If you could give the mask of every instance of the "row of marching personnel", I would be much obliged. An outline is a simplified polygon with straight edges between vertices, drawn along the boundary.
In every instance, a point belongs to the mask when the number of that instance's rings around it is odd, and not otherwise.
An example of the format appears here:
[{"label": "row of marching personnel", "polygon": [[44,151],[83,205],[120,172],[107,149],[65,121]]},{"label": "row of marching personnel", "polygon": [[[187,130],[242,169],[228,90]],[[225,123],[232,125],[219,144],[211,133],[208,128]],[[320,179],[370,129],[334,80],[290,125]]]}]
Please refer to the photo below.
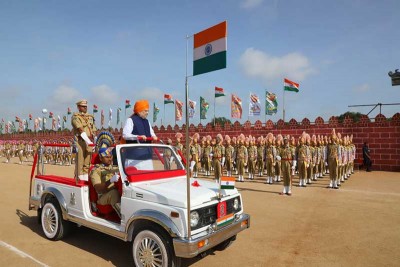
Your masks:
[{"label": "row of marching personnel", "polygon": [[[30,161],[33,156],[37,151],[39,147],[42,143],[52,143],[55,141],[47,140],[43,141],[7,140],[0,140],[0,156],[5,158],[4,163],[10,163],[12,158],[18,158],[18,163],[21,164]],[[69,147],[44,147],[43,156],[44,154],[44,163],[62,165],[68,166],[74,164],[75,160],[75,155],[74,148],[71,141],[60,140],[54,143],[63,144],[69,144]]]},{"label": "row of marching personnel", "polygon": [[[237,176],[237,181],[244,182],[245,177],[252,181],[256,176],[265,177],[267,185],[283,181],[284,186],[282,194],[291,195],[292,182],[294,176],[298,175],[298,187],[305,187],[325,175],[329,175],[330,179],[328,187],[336,189],[354,172],[354,162],[356,154],[356,148],[352,141],[352,136],[342,136],[333,129],[330,135],[310,135],[304,131],[297,139],[293,136],[268,133],[265,137],[261,136],[257,137],[240,135],[236,137],[218,135],[214,138],[208,135],[201,138],[197,133],[190,137],[189,152],[190,170],[192,178],[201,175],[209,176],[213,175],[217,182],[221,176]],[[186,155],[186,151],[181,141],[183,135],[177,132],[175,147],[180,150]],[[170,138],[167,143],[172,144]]]}]

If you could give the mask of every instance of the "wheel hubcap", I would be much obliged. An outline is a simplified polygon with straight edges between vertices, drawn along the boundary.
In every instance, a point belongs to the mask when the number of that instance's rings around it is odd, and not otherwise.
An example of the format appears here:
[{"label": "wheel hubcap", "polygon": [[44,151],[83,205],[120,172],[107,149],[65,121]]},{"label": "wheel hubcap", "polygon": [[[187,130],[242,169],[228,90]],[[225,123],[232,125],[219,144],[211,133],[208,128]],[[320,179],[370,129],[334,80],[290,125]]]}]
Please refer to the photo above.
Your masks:
[{"label": "wheel hubcap", "polygon": [[56,222],[57,224],[55,213],[53,209],[49,208],[47,208],[44,212],[43,221],[44,222],[42,222],[47,233],[52,234],[53,234],[56,229]]},{"label": "wheel hubcap", "polygon": [[146,238],[141,241],[139,248],[138,246],[138,255],[141,262],[145,267],[150,266],[162,266],[163,260],[163,258],[159,244],[154,240],[149,238]]}]

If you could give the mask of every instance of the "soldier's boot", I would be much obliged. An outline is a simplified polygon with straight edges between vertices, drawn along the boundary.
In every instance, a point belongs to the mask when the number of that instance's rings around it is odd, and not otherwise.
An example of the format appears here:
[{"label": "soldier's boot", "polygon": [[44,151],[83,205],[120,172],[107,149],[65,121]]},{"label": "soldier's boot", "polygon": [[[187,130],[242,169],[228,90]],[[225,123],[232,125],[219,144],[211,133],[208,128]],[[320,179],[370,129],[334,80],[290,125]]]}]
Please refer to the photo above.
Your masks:
[{"label": "soldier's boot", "polygon": [[275,182],[277,182],[277,176],[275,176],[274,179]]},{"label": "soldier's boot", "polygon": [[290,187],[291,186],[286,186],[287,188],[287,195],[291,195],[292,193]]},{"label": "soldier's boot", "polygon": [[281,178],[279,174],[277,177],[277,181],[280,182],[281,182]]},{"label": "soldier's boot", "polygon": [[312,182],[310,178],[309,178],[307,182],[307,184],[311,184]]}]

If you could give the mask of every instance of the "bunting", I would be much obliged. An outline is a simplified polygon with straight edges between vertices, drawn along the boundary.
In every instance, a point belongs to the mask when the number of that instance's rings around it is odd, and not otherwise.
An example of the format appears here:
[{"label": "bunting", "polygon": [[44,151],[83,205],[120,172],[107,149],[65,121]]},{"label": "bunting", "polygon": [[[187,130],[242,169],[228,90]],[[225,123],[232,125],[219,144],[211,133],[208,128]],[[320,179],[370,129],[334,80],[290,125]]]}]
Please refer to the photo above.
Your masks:
[{"label": "bunting", "polygon": [[189,112],[189,118],[193,118],[195,115],[195,108],[197,103],[196,102],[189,99],[188,101],[189,103],[188,114]]},{"label": "bunting", "polygon": [[209,108],[209,105],[207,101],[202,97],[200,97],[200,119],[207,119],[207,112]]},{"label": "bunting", "polygon": [[111,127],[112,115],[112,111],[113,113],[112,108],[110,108],[109,111],[109,116],[108,127]]},{"label": "bunting", "polygon": [[270,92],[266,91],[266,108],[265,106],[266,115],[272,115],[276,113],[277,113],[277,106],[278,108],[277,98],[275,94]]},{"label": "bunting", "polygon": [[260,116],[261,112],[261,106],[259,97],[256,94],[250,93],[249,102],[249,116]]},{"label": "bunting", "polygon": [[160,110],[156,105],[154,101],[153,106],[153,122],[154,124],[157,120],[157,117]]},{"label": "bunting", "polygon": [[101,110],[101,128],[103,128],[104,124],[104,110]]},{"label": "bunting", "polygon": [[242,115],[242,101],[237,95],[233,94],[231,96],[231,117],[234,118],[241,119]]},{"label": "bunting", "polygon": [[175,121],[178,121],[182,120],[183,114],[183,102],[179,101],[180,100],[175,100]]}]

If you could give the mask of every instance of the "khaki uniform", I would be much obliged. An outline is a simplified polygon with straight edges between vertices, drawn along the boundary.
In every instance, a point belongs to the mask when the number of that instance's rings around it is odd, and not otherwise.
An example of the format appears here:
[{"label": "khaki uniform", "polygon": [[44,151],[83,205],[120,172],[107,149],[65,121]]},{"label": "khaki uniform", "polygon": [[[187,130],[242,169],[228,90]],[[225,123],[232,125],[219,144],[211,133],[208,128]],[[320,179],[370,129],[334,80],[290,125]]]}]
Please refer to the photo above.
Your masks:
[{"label": "khaki uniform", "polygon": [[308,146],[307,147],[304,143],[297,148],[297,159],[299,178],[299,186],[306,186],[306,182],[307,168],[309,167],[310,163],[310,152]]},{"label": "khaki uniform", "polygon": [[264,159],[265,147],[263,145],[259,145],[257,148],[257,153],[256,168],[258,171],[259,176],[261,177],[263,173],[264,169]]},{"label": "khaki uniform", "polygon": [[239,177],[239,181],[244,181],[243,174],[244,176],[245,169],[245,165],[247,165],[248,157],[247,149],[245,145],[239,145],[237,149],[236,160],[237,158],[237,168]]},{"label": "khaki uniform", "polygon": [[77,158],[75,162],[77,165],[77,171],[76,176],[88,173],[90,162],[91,154],[93,149],[89,146],[85,142],[80,135],[79,128],[82,128],[89,138],[89,139],[93,140],[96,130],[97,130],[94,123],[94,116],[90,114],[86,113],[80,113],[76,112],[78,113],[74,113],[71,119],[71,123],[73,127],[73,132],[77,140],[76,144],[77,148]]},{"label": "khaki uniform", "polygon": [[294,157],[294,154],[292,148],[288,145],[286,146],[281,147],[280,151],[281,157],[281,167],[283,179],[284,188],[283,193],[286,194],[291,194],[291,188],[290,190],[291,184],[291,163]]},{"label": "khaki uniform", "polygon": [[[111,179],[114,174],[119,172],[118,166],[111,166],[113,165],[106,166],[103,164],[96,164],[90,175],[91,182],[94,186],[98,184],[103,184],[107,181]],[[98,193],[98,198],[97,203],[101,205],[112,205],[115,210],[120,214],[120,207],[116,204],[120,202],[120,195],[113,182],[107,187],[107,192],[103,193]]]},{"label": "khaki uniform", "polygon": [[330,183],[329,187],[333,187],[337,189],[338,187],[337,178],[338,180],[338,170],[340,154],[340,149],[338,144],[334,142],[328,146],[328,163],[330,179]]},{"label": "khaki uniform", "polygon": [[223,145],[219,144],[218,144],[214,147],[213,152],[213,158],[214,174],[214,178],[219,181],[219,180],[222,175],[222,160],[225,156],[225,148]]},{"label": "khaki uniform", "polygon": [[267,172],[267,182],[268,184],[272,184],[273,182],[274,170],[276,155],[276,149],[274,145],[268,144],[265,151],[266,170]]},{"label": "khaki uniform", "polygon": [[248,149],[248,167],[249,177],[250,179],[254,179],[254,175],[256,171],[257,150],[257,147],[254,145],[250,145],[250,146]]},{"label": "khaki uniform", "polygon": [[208,177],[211,173],[211,160],[210,155],[212,152],[212,146],[209,144],[208,144],[203,148],[202,157],[202,162],[204,167],[205,173]]},{"label": "khaki uniform", "polygon": [[225,157],[226,159],[225,164],[227,172],[227,175],[230,176],[232,175],[233,166],[234,148],[232,145],[227,145],[225,149]]}]

